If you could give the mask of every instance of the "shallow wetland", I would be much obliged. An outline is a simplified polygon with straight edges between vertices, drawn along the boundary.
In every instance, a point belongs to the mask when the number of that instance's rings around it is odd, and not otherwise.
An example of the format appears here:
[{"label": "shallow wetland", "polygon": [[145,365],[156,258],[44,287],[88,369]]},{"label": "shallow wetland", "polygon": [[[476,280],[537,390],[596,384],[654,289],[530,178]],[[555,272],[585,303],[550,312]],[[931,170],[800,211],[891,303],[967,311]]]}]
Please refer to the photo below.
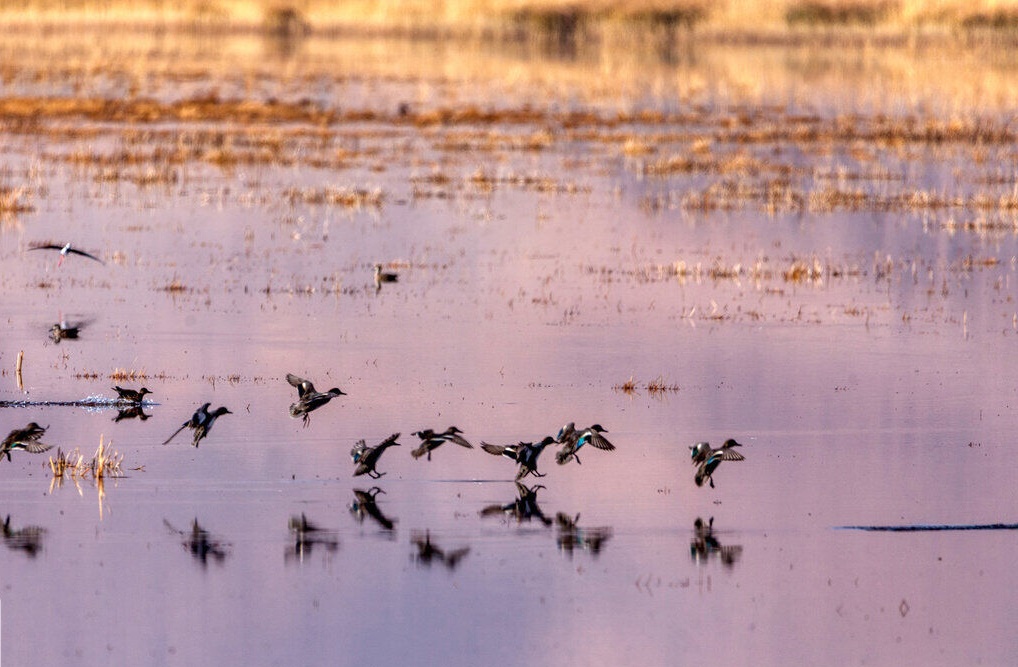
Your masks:
[{"label": "shallow wetland", "polygon": [[[554,665],[1015,664],[1013,603],[1015,385],[1006,365],[1018,341],[1018,147],[1012,115],[1018,100],[1018,62],[999,49],[912,46],[868,48],[679,43],[581,45],[564,51],[541,45],[345,36],[280,39],[251,34],[97,33],[85,41],[54,30],[0,35],[0,289],[6,309],[0,357],[0,412],[7,431],[37,421],[55,449],[0,462],[2,658],[12,664],[445,664]],[[513,462],[482,453],[478,444],[537,441],[569,422],[604,425],[616,451],[584,451],[581,464],[558,465],[550,448],[539,461],[544,477],[513,484]],[[694,486],[689,444],[741,441],[746,461],[721,464],[713,488]],[[119,458],[112,474],[55,477],[47,459],[60,449],[90,457],[100,442]],[[296,396],[287,372],[346,392],[311,414],[307,428],[287,413]],[[381,479],[353,478],[349,451],[359,439],[374,445],[397,431],[402,442],[380,458]],[[443,445],[428,460],[411,458],[418,430],[454,424],[476,448]],[[125,414],[108,405],[41,405],[114,395],[113,385],[151,388],[143,413]],[[204,403],[230,408],[196,449],[186,434],[164,441]],[[29,248],[70,242],[104,261]],[[50,337],[54,323],[80,327],[77,338]],[[375,264],[399,279],[375,285]],[[857,527],[912,527],[908,533]]]}]

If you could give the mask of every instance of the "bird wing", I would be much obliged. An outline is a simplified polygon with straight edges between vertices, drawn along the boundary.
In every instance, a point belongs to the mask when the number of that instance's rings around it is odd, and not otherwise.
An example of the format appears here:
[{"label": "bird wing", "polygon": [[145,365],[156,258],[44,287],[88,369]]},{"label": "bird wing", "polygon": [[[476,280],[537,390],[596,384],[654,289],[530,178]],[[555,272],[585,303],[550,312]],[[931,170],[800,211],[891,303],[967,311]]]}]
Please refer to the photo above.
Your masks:
[{"label": "bird wing", "polygon": [[52,445],[45,444],[41,442],[32,440],[28,441],[20,441],[12,444],[12,449],[15,448],[22,449],[30,453],[42,453],[52,448]]},{"label": "bird wing", "polygon": [[48,249],[62,251],[64,246],[60,245],[52,244],[37,244],[29,247],[28,250]]},{"label": "bird wing", "polygon": [[589,436],[588,441],[593,447],[603,450],[610,451],[615,449],[615,446],[602,435],[595,431],[588,431]]},{"label": "bird wing", "polygon": [[393,434],[377,445],[378,448],[382,448],[394,445],[398,446],[400,445],[396,441],[401,434],[398,432]]},{"label": "bird wing", "polygon": [[473,445],[463,437],[455,433],[453,433],[445,436],[447,440],[455,443],[466,448],[473,448]]},{"label": "bird wing", "polygon": [[505,446],[493,445],[482,441],[480,444],[481,449],[488,453],[493,455],[500,456],[505,452],[506,448]]},{"label": "bird wing", "polygon": [[726,448],[714,453],[716,455],[720,455],[721,460],[728,461],[740,461],[745,460],[745,456],[740,453],[731,449]]},{"label": "bird wing", "polygon": [[295,375],[287,373],[286,378],[287,382],[298,390],[298,397],[303,398],[306,393],[315,391],[312,383]]},{"label": "bird wing", "polygon": [[104,261],[97,257],[87,252],[72,247],[67,250],[68,253],[76,254],[96,261],[104,265]]}]

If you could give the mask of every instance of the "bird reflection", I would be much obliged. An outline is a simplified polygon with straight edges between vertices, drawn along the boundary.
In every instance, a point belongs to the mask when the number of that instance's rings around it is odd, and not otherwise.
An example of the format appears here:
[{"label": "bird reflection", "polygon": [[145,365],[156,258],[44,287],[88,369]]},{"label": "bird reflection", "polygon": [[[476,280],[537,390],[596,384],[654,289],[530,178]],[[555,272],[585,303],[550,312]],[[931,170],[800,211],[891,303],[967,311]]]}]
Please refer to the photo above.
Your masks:
[{"label": "bird reflection", "polygon": [[382,489],[376,486],[366,491],[358,489],[353,490],[355,499],[349,506],[350,511],[359,522],[363,523],[365,517],[370,517],[384,529],[388,531],[393,530],[395,521],[390,519],[383,514],[376,504],[375,497],[380,493],[385,493]]},{"label": "bird reflection", "polygon": [[536,519],[546,526],[550,526],[553,521],[544,515],[537,503],[537,491],[546,487],[539,484],[532,487],[528,487],[516,481],[517,499],[505,504],[495,504],[487,506],[479,512],[482,517],[501,515],[514,519],[519,523],[528,522],[532,519]]},{"label": "bird reflection", "polygon": [[177,529],[164,518],[164,523],[170,531],[184,538],[182,544],[204,568],[207,564],[209,559],[222,563],[227,556],[227,544],[214,537],[207,531],[201,527],[195,517],[190,531],[183,531]]},{"label": "bird reflection", "polygon": [[129,407],[118,410],[118,414],[113,419],[114,422],[119,422],[126,419],[138,419],[141,421],[145,421],[152,416],[146,413],[142,405],[134,405]]},{"label": "bird reflection", "polygon": [[690,543],[690,555],[693,561],[704,566],[713,557],[717,556],[725,567],[732,568],[741,555],[743,546],[737,545],[723,546],[713,534],[713,516],[705,523],[699,516],[694,523],[694,535]]},{"label": "bird reflection", "polygon": [[594,557],[599,554],[604,544],[612,535],[612,527],[583,528],[578,525],[579,513],[573,518],[559,511],[556,516],[556,522],[558,530],[556,541],[559,549],[563,551],[571,558],[575,549],[588,550]]},{"label": "bird reflection", "polygon": [[461,561],[470,551],[470,547],[465,547],[452,551],[446,551],[433,544],[430,537],[430,531],[425,531],[422,536],[421,531],[413,531],[411,535],[411,543],[417,548],[417,553],[413,555],[414,562],[420,566],[430,567],[433,561],[444,565],[450,570],[455,569]]},{"label": "bird reflection", "polygon": [[289,519],[289,528],[294,537],[294,546],[285,553],[284,559],[296,558],[299,562],[303,562],[306,557],[310,557],[311,552],[315,545],[321,545],[327,552],[334,553],[338,548],[338,540],[335,531],[322,529],[308,521],[303,513],[298,517],[294,516]]},{"label": "bird reflection", "polygon": [[4,456],[11,462],[11,451],[20,450],[32,453],[41,453],[51,449],[52,445],[43,443],[39,440],[49,427],[43,427],[34,422],[30,422],[26,427],[12,430],[0,443],[0,462]]},{"label": "bird reflection", "polygon": [[2,535],[5,546],[14,551],[22,551],[30,558],[34,558],[42,549],[42,537],[46,531],[43,527],[31,525],[16,529],[10,527],[10,515],[7,515],[2,525]]},{"label": "bird reflection", "polygon": [[193,446],[198,447],[201,440],[206,437],[217,419],[224,414],[232,414],[232,412],[223,405],[210,413],[208,409],[211,403],[205,403],[197,409],[189,420],[184,422],[167,440],[162,443],[164,445],[168,444],[176,435],[186,428],[193,429]]}]

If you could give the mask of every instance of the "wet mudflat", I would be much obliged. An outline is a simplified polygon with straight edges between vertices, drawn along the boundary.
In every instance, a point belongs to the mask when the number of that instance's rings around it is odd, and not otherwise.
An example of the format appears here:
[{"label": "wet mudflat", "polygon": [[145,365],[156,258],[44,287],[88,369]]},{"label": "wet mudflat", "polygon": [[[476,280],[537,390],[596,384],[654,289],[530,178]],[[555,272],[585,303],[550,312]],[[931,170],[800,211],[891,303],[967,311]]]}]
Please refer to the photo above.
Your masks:
[{"label": "wet mudflat", "polygon": [[[428,43],[318,41],[99,39],[95,50],[69,53],[64,39],[4,37],[0,252],[6,320],[0,351],[0,400],[44,402],[113,395],[112,385],[151,388],[143,418],[96,406],[19,406],[0,409],[7,430],[39,422],[54,450],[1,463],[5,550],[0,549],[3,659],[50,664],[338,663],[653,664],[712,661],[718,664],[1012,664],[1018,654],[1010,633],[1014,487],[1010,460],[1016,394],[1008,367],[1016,336],[1015,140],[1007,120],[1012,64],[983,59],[983,69],[932,65],[930,54],[878,52],[862,62],[769,49],[591,55],[457,49]],[[616,451],[580,450],[581,464],[557,465],[551,447],[539,459],[543,478],[514,483],[514,463],[482,452],[478,444],[541,440],[568,422],[605,425]],[[101,438],[123,457],[120,477],[55,479],[46,460],[59,448],[91,457]],[[688,445],[734,437],[747,460],[721,464],[711,487],[695,487]],[[307,428],[287,412],[297,396],[287,372],[346,392],[310,414]],[[402,436],[378,463],[381,479],[353,478],[349,451],[360,438],[372,446],[396,431]],[[447,444],[415,461],[413,431],[456,424],[473,446]],[[204,403],[229,408],[195,449],[189,431],[161,444]],[[849,526],[990,526],[1002,529],[874,532]],[[100,262],[29,247],[68,242],[101,258]],[[81,325],[78,338],[53,341],[50,327]],[[375,286],[375,264],[399,279]],[[967,53],[940,61],[972,65]],[[22,390],[14,368],[23,350]]]}]

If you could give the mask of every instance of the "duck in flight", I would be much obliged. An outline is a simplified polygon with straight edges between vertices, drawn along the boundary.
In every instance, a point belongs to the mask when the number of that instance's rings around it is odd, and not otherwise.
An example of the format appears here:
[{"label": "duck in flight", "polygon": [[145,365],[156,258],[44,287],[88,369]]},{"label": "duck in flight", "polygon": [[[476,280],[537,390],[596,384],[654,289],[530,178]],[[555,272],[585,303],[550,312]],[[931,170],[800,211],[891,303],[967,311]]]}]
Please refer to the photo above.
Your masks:
[{"label": "duck in flight", "polygon": [[332,398],[347,394],[335,387],[326,392],[316,392],[314,385],[309,381],[292,374],[286,374],[286,381],[298,390],[298,401],[290,405],[289,410],[290,416],[294,418],[302,415],[305,428],[309,425],[309,413],[329,402]]},{"label": "duck in flight", "polygon": [[710,488],[715,488],[712,475],[722,461],[740,461],[745,460],[745,456],[731,448],[743,446],[733,439],[728,439],[717,449],[712,448],[708,442],[699,442],[690,447],[692,464],[699,466],[694,478],[696,485],[701,486],[708,481]]},{"label": "duck in flight", "polygon": [[352,476],[367,474],[375,480],[386,474],[377,472],[375,468],[383,452],[390,446],[401,446],[396,441],[401,433],[394,433],[376,446],[366,446],[365,440],[360,440],[351,451],[352,462],[357,466]]},{"label": "duck in flight", "polygon": [[64,245],[50,244],[38,244],[30,246],[27,250],[35,250],[46,249],[59,251],[61,257],[57,265],[60,266],[68,254],[74,254],[88,258],[98,262],[103,265],[106,263],[98,257],[85,251],[72,247],[70,242]]},{"label": "duck in flight", "polygon": [[11,462],[11,450],[22,450],[31,453],[41,453],[49,450],[52,446],[39,441],[48,428],[43,427],[34,422],[30,422],[25,428],[12,430],[0,444],[0,461],[4,455]]},{"label": "duck in flight", "polygon": [[545,447],[556,442],[554,437],[548,436],[538,443],[526,442],[521,442],[516,445],[494,445],[482,442],[480,446],[485,451],[493,455],[506,457],[518,463],[519,469],[515,479],[517,482],[528,475],[533,475],[537,477],[544,477],[543,473],[538,472],[537,467],[538,458]]},{"label": "duck in flight", "polygon": [[216,420],[221,416],[225,414],[231,414],[233,413],[224,406],[217,408],[214,412],[209,412],[210,403],[205,403],[198,408],[189,420],[184,422],[162,445],[168,444],[171,440],[185,428],[190,428],[194,431],[192,443],[194,447],[198,447],[201,440],[205,438]]},{"label": "duck in flight", "polygon": [[607,451],[615,450],[615,446],[601,434],[609,432],[599,424],[595,424],[578,432],[574,423],[570,422],[561,428],[556,441],[564,445],[556,455],[557,464],[564,465],[574,458],[578,464],[582,463],[576,454],[584,445],[589,444],[595,448]]},{"label": "duck in flight", "polygon": [[419,447],[411,451],[411,455],[416,459],[426,455],[428,460],[431,461],[431,452],[445,442],[453,442],[465,448],[473,448],[472,444],[460,435],[463,432],[455,426],[450,426],[447,430],[441,433],[436,433],[431,429],[425,429],[411,434],[418,436],[422,442]]}]

